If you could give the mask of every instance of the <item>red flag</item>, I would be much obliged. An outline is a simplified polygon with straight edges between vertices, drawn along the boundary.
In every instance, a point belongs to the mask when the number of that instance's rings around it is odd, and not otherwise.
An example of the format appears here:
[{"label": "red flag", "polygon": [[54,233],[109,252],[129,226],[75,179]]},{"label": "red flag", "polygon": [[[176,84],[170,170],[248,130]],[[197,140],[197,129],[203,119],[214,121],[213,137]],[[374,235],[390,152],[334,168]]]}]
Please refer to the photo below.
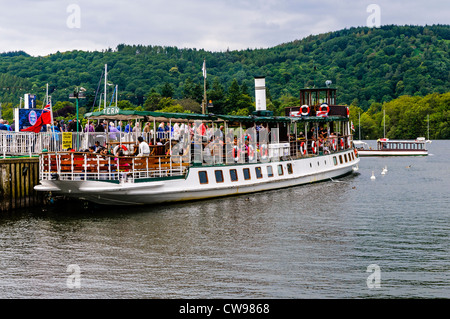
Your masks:
[{"label": "red flag", "polygon": [[42,114],[41,115],[33,126],[20,130],[22,131],[26,131],[38,133],[40,132],[43,125],[51,124],[51,109],[50,105],[47,105],[43,110]]}]

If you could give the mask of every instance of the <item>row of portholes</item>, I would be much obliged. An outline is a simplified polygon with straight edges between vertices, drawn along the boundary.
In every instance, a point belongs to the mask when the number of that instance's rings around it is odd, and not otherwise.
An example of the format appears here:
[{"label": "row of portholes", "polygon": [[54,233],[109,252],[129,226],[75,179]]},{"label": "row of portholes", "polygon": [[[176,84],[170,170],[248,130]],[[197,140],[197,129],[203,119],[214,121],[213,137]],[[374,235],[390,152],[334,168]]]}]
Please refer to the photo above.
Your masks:
[{"label": "row of portholes", "polygon": [[[199,171],[198,174],[200,184],[209,184],[208,171]],[[223,170],[214,170],[215,183],[222,183],[226,180],[224,180]],[[238,182],[239,178],[237,169],[229,169],[230,182]],[[263,171],[261,166],[254,167],[255,179],[263,179]],[[250,168],[243,168],[242,173],[245,180],[252,180],[252,174]],[[272,165],[266,165],[266,171],[267,177],[274,177],[274,171]],[[285,170],[282,164],[277,165],[277,170],[278,176],[283,176],[285,171]],[[287,174],[293,174],[293,170],[292,163],[287,163],[286,168]]]},{"label": "row of portholes", "polygon": [[[352,152],[348,153],[347,153],[339,155],[339,164],[343,164],[344,162],[346,163],[350,161],[355,160],[355,154]],[[338,161],[336,156],[333,156],[334,166],[338,165]]]}]

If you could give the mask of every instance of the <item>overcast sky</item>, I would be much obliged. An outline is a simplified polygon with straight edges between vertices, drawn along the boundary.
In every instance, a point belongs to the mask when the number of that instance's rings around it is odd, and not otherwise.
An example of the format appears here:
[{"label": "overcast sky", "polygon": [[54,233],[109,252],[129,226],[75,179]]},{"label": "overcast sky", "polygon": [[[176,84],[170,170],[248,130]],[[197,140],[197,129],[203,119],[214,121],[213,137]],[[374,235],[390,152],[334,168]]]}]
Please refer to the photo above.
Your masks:
[{"label": "overcast sky", "polygon": [[450,0],[253,0],[13,0],[0,0],[0,52],[22,50],[34,56],[77,49],[90,51],[114,48],[120,43],[131,44],[156,45],[203,49],[210,51],[224,51],[228,49],[266,48],[312,35],[351,27],[366,26],[370,23],[403,25],[450,24]]}]

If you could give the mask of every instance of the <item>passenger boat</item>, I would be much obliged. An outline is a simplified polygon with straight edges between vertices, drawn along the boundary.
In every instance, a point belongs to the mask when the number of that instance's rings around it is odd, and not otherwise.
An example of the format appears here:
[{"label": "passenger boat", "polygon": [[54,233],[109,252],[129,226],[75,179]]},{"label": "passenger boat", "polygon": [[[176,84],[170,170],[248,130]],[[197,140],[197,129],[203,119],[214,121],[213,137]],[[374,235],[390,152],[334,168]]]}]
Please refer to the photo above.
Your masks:
[{"label": "passenger boat", "polygon": [[360,141],[353,141],[354,145],[359,155],[363,157],[368,156],[428,156],[428,151],[426,148],[426,141],[424,137],[420,137],[415,140],[391,140],[386,138],[378,139],[376,149],[372,149],[366,142]]},{"label": "passenger boat", "polygon": [[[178,132],[166,133],[166,145],[153,145],[150,156],[114,156],[80,152],[45,152],[40,154],[40,184],[34,187],[37,191],[50,192],[54,195],[62,195],[108,205],[137,205],[183,201],[252,193],[329,180],[352,173],[360,160],[353,146],[347,107],[335,104],[336,88],[300,89],[300,106],[287,109],[284,116],[274,116],[266,107],[265,77],[256,77],[255,82],[256,111],[250,116],[132,111],[106,109],[84,115],[90,120],[103,119],[115,120],[131,118],[152,123],[155,129],[159,123],[164,122],[182,129]],[[147,140],[156,142],[157,134],[143,137]],[[135,146],[128,143],[128,150]],[[106,146],[112,146],[111,142],[106,142]]]}]

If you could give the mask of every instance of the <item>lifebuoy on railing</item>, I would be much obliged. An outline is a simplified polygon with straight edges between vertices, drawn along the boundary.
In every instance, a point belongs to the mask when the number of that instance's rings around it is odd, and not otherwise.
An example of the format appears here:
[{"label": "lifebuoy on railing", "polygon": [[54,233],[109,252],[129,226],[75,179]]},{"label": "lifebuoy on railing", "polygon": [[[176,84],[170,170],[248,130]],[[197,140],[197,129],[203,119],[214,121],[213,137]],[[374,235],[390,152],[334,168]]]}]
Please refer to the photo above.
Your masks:
[{"label": "lifebuoy on railing", "polygon": [[249,161],[253,161],[255,157],[254,158],[255,154],[254,149],[252,145],[249,145],[248,148],[248,157]]},{"label": "lifebuoy on railing", "polygon": [[320,111],[324,112],[324,111],[328,113],[329,113],[330,108],[329,108],[328,104],[324,103],[320,106]]},{"label": "lifebuoy on railing", "polygon": [[268,156],[268,149],[266,144],[262,144],[260,148],[260,156],[262,160],[266,160]]},{"label": "lifebuoy on railing", "polygon": [[332,142],[332,147],[333,151],[336,151],[337,149],[337,144],[336,139],[333,139]]},{"label": "lifebuoy on railing", "polygon": [[300,107],[301,113],[302,116],[306,116],[309,115],[310,109],[311,108],[307,105],[303,105]]},{"label": "lifebuoy on railing", "polygon": [[342,137],[340,140],[340,145],[341,149],[344,149],[344,140]]},{"label": "lifebuoy on railing", "polygon": [[306,155],[307,151],[306,149],[305,142],[302,142],[300,146],[300,151],[302,155]]},{"label": "lifebuoy on railing", "polygon": [[318,153],[317,152],[317,146],[315,141],[312,141],[311,145],[311,149],[314,154]]},{"label": "lifebuoy on railing", "polygon": [[233,149],[233,158],[235,162],[238,162],[239,160],[240,150],[238,146],[234,146]]}]

